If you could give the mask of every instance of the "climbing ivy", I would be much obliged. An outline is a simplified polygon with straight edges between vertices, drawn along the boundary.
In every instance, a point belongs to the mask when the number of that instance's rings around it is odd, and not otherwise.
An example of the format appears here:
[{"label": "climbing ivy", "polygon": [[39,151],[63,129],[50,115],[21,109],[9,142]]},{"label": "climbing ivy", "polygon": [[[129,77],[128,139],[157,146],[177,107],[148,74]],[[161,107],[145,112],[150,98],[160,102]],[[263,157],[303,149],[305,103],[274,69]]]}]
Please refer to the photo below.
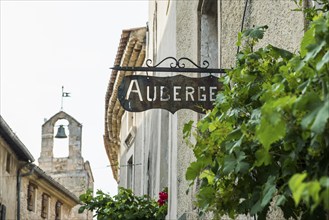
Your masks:
[{"label": "climbing ivy", "polygon": [[[244,45],[243,50],[238,54],[236,67],[220,80],[224,83],[224,90],[218,94],[213,109],[207,113],[203,119],[197,122],[193,131],[193,120],[186,124],[184,128],[184,135],[188,139],[193,133],[197,142],[192,146],[196,160],[189,165],[186,174],[186,179],[192,183],[198,179],[200,183],[196,201],[201,214],[206,211],[211,211],[216,219],[226,214],[233,218],[240,214],[258,215],[258,219],[265,219],[271,202],[282,209],[285,218],[324,219],[329,212],[329,98],[328,90],[329,84],[329,19],[327,14],[313,12],[313,18],[302,40],[299,53],[295,54],[271,45],[254,50],[256,44],[263,36],[267,26],[256,27],[238,34],[238,46]],[[322,0],[324,7],[328,9],[328,0]]]}]

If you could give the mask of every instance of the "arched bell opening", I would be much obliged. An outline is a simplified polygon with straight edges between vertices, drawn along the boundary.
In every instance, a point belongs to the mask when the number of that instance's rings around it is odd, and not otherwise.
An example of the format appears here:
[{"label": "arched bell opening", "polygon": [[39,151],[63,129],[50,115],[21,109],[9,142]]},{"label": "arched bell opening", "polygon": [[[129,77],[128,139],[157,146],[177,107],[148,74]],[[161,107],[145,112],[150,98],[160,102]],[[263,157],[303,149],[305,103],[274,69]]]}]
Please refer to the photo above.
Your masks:
[{"label": "arched bell opening", "polygon": [[57,120],[54,126],[54,137],[53,154],[54,158],[58,158],[67,157],[69,156],[69,135],[70,135],[68,127],[69,123],[68,120],[64,119],[60,119],[58,120]]}]

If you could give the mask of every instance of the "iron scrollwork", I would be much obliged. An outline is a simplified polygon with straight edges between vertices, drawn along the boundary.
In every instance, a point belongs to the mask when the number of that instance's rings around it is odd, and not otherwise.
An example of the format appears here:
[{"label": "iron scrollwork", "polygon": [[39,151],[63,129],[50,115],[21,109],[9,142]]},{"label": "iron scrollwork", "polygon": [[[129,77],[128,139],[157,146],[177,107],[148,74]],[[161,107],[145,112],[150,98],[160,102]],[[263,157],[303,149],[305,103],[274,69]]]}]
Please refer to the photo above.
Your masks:
[{"label": "iron scrollwork", "polygon": [[153,66],[151,66],[151,65],[153,61],[151,59],[147,59],[146,62],[146,66],[151,68],[155,68],[162,64],[164,62],[168,60],[172,60],[175,61],[170,63],[170,68],[185,68],[185,62],[183,61],[187,61],[189,62],[197,68],[200,69],[207,69],[209,66],[209,62],[205,60],[204,62],[203,60],[203,67],[201,67],[199,66],[190,59],[185,57],[183,57],[179,59],[177,59],[173,57],[167,57],[161,61],[157,64]]},{"label": "iron scrollwork", "polygon": [[[145,63],[146,67],[134,67],[124,66],[126,67],[116,66],[112,67],[111,69],[115,70],[126,71],[136,71],[155,72],[175,72],[196,73],[226,73],[226,69],[218,69],[208,68],[210,63],[206,60],[202,62],[202,66],[200,66],[193,62],[191,59],[184,57],[177,59],[174,57],[169,56],[165,58],[155,65],[152,65],[153,61],[151,59],[147,59]],[[171,61],[171,62],[168,67],[160,67],[161,64],[168,60]],[[195,67],[194,68],[190,68],[186,67],[188,62]]]}]

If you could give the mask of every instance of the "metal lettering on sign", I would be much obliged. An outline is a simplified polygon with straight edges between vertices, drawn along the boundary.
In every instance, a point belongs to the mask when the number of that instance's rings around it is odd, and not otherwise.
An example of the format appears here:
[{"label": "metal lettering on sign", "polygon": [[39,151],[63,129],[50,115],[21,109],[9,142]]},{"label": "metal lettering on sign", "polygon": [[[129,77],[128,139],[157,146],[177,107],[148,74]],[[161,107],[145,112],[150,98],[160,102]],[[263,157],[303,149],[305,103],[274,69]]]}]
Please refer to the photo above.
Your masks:
[{"label": "metal lettering on sign", "polygon": [[118,91],[118,98],[123,108],[128,111],[133,112],[140,112],[145,110],[158,108],[159,109],[165,109],[173,113],[180,109],[190,109],[200,113],[204,113],[207,110],[212,108],[218,91],[222,89],[222,83],[218,81],[217,77],[211,75],[206,77],[197,78],[187,77],[182,75],[178,75],[171,77],[157,77],[136,75],[124,76]]}]

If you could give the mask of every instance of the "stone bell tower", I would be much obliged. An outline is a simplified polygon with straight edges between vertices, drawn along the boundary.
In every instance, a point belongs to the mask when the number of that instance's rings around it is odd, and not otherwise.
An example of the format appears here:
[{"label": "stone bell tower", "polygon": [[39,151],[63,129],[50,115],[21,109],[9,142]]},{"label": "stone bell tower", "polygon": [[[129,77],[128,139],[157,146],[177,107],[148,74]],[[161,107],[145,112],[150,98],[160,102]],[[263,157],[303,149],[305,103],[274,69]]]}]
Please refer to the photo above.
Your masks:
[{"label": "stone bell tower", "polygon": [[[78,197],[82,194],[86,192],[87,189],[93,189],[94,180],[89,162],[84,160],[81,154],[81,148],[82,126],[78,121],[64,111],[60,111],[45,122],[42,126],[42,133],[41,154],[38,160],[39,166],[43,170],[54,179]],[[67,136],[68,140],[68,157],[54,157],[54,140],[55,136],[54,134],[56,121],[65,119],[68,123],[67,127],[69,135]],[[85,212],[81,214],[78,214],[78,210],[79,206],[75,206],[71,213],[72,219],[92,219],[92,212]]]}]

